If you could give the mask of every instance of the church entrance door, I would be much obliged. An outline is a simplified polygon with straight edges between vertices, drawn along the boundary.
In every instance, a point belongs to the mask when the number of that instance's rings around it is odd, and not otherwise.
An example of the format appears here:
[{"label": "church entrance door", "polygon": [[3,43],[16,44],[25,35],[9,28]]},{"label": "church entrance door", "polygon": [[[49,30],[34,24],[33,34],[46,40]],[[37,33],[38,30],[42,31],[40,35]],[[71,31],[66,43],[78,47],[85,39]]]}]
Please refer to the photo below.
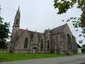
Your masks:
[{"label": "church entrance door", "polygon": [[37,48],[35,47],[33,47],[33,53],[36,53],[37,52]]}]

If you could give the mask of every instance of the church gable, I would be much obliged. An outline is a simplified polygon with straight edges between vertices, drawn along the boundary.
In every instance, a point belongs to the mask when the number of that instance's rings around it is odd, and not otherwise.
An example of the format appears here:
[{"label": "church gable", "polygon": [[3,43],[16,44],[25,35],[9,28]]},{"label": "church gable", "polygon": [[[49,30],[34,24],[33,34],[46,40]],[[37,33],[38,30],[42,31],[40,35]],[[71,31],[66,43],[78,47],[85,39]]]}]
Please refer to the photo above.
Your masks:
[{"label": "church gable", "polygon": [[39,40],[38,37],[38,33],[36,31],[33,36],[33,44],[38,44]]},{"label": "church gable", "polygon": [[20,29],[19,29],[18,33],[17,31],[18,37],[22,38],[26,37],[30,38],[30,36],[28,30]]},{"label": "church gable", "polygon": [[[18,38],[17,45],[20,49],[24,49],[26,46],[28,49],[29,45],[30,38],[28,30],[26,30],[20,29],[18,32]],[[26,42],[27,46],[25,44]]]},{"label": "church gable", "polygon": [[72,33],[68,25],[66,23],[65,26],[63,30],[64,34],[68,34],[72,37],[73,34]]}]

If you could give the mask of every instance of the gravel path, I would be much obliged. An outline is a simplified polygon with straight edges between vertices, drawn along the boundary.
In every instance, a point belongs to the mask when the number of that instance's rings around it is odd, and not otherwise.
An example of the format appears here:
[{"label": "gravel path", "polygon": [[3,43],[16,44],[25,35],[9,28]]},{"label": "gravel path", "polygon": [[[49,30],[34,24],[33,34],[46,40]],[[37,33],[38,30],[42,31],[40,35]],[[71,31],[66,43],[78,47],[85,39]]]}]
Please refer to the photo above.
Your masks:
[{"label": "gravel path", "polygon": [[63,57],[49,58],[39,59],[25,60],[18,61],[6,62],[1,62],[0,64],[85,64],[85,55],[82,54],[82,55],[71,56]]}]

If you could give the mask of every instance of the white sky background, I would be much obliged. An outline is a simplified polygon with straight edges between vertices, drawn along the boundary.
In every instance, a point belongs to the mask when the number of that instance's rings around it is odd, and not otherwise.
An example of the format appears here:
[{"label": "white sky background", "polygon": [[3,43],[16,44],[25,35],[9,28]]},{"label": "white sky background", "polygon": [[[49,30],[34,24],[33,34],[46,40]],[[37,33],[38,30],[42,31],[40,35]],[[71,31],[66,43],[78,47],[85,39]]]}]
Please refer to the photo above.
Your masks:
[{"label": "white sky background", "polygon": [[[10,24],[10,32],[12,29],[12,27],[14,20],[15,15],[18,8],[20,5],[21,19],[20,24],[20,28],[24,29],[28,28],[28,30],[36,31],[37,30],[39,32],[43,32],[44,30],[49,28],[50,29],[57,27],[66,23],[67,22],[62,22],[62,20],[66,20],[71,17],[79,17],[81,13],[81,11],[75,7],[72,9],[68,10],[68,12],[64,14],[60,15],[57,15],[57,9],[54,9],[53,2],[54,4],[54,0],[0,0],[0,4],[2,9],[1,11],[1,15],[4,19],[4,21],[9,22],[10,22],[11,26]],[[72,32],[76,37],[77,41],[81,38],[78,37],[79,32],[75,32],[77,31],[72,27],[71,22],[68,23],[70,28]]]}]

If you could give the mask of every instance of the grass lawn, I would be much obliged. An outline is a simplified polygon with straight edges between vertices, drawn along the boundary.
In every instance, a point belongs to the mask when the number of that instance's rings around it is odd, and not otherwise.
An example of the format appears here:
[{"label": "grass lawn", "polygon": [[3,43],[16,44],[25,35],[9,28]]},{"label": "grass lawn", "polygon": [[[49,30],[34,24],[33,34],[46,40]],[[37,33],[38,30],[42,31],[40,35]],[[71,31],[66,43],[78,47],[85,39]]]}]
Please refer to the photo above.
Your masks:
[{"label": "grass lawn", "polygon": [[51,53],[47,54],[16,54],[10,53],[4,52],[6,53],[0,53],[0,62],[10,61],[21,60],[33,59],[40,58],[47,58],[54,57],[58,57],[67,56],[64,54],[49,54]]}]

